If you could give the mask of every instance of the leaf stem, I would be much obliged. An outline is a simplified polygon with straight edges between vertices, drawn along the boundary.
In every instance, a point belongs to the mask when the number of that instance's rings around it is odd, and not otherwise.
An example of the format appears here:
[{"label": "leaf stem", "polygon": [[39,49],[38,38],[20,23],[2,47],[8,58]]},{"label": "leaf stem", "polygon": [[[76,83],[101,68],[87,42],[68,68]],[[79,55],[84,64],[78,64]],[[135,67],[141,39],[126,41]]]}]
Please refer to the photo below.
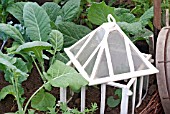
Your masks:
[{"label": "leaf stem", "polygon": [[1,46],[0,50],[2,51],[7,41],[8,40],[3,40],[3,44]]},{"label": "leaf stem", "polygon": [[[18,88],[17,84],[18,82],[17,78],[14,78],[13,80],[12,78],[12,83],[15,89],[16,95],[16,99],[18,107],[19,113],[20,114],[22,114],[23,111],[21,103],[20,104],[20,99],[19,95]],[[16,74],[14,72],[14,77],[15,77]]]},{"label": "leaf stem", "polygon": [[28,106],[32,98],[43,88],[45,84],[43,84],[40,88],[35,91],[33,95],[32,93],[32,95],[28,100],[24,108],[23,114],[25,114]]},{"label": "leaf stem", "polygon": [[[42,73],[41,72],[34,58],[33,57],[32,55],[32,59],[40,75],[44,83],[46,82],[46,80]],[[42,65],[41,64],[41,66],[42,66]]]}]

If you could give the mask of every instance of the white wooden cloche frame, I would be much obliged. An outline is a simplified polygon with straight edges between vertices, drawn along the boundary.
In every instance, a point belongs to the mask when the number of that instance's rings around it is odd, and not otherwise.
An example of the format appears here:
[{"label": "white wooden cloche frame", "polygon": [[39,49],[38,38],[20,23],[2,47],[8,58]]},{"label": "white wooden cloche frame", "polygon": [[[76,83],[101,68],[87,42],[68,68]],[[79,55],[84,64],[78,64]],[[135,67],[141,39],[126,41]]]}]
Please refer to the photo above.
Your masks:
[{"label": "white wooden cloche frame", "polygon": [[130,40],[127,36],[120,28],[111,14],[109,14],[108,17],[108,22],[103,24],[93,31],[87,35],[70,47],[69,48],[65,48],[64,50],[70,59],[71,62],[84,78],[89,81],[89,85],[93,85],[105,83],[113,81],[117,81],[122,80],[138,77],[151,74],[157,73],[158,71],[143,55],[137,48]]}]

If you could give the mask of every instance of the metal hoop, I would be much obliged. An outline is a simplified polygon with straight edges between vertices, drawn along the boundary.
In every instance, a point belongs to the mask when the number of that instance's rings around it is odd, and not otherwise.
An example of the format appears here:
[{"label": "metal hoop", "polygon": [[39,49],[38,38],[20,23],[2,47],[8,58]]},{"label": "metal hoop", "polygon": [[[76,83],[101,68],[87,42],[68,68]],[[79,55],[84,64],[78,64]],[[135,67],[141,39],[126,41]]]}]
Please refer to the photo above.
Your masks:
[{"label": "metal hoop", "polygon": [[112,22],[116,23],[116,21],[114,17],[110,14],[109,13],[107,17],[108,21],[108,22]]}]

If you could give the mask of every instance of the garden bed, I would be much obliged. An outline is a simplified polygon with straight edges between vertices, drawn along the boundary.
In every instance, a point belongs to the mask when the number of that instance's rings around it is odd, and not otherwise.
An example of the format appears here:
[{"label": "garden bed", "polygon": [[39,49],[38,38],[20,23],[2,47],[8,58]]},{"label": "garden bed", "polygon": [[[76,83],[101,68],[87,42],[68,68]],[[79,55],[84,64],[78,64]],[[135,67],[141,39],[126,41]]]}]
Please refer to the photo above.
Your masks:
[{"label": "garden bed", "polygon": [[[20,106],[21,114],[28,109],[35,109],[38,114],[45,114],[50,109],[44,109],[40,106],[37,107],[35,101],[38,99],[34,98],[33,103],[29,103],[28,107],[23,111],[22,106],[26,106],[29,98],[36,92],[35,96],[42,95],[42,91],[47,96],[49,95],[53,100],[51,104],[48,104],[53,111],[59,109],[59,107],[54,107],[55,100],[59,101],[59,88],[56,87],[70,86],[75,92],[82,86],[87,85],[87,81],[78,74],[75,69],[69,67],[64,64],[68,62],[68,59],[63,50],[63,49],[72,45],[97,27],[103,23],[107,22],[107,15],[112,14],[116,19],[120,27],[143,53],[149,53],[148,44],[146,43],[148,38],[152,33],[153,27],[152,23],[153,15],[153,9],[152,4],[148,0],[143,3],[123,4],[124,2],[118,2],[113,3],[111,0],[107,0],[106,2],[95,3],[91,2],[76,0],[78,1],[73,0],[61,2],[60,0],[59,4],[53,3],[52,2],[43,4],[43,1],[38,0],[42,6],[35,3],[29,3],[17,2],[19,3],[9,2],[1,3],[4,12],[1,14],[2,18],[0,25],[1,44],[2,50],[0,54],[0,69],[2,70],[0,73],[0,94],[3,95],[0,100],[0,114],[3,114],[7,112],[17,112]],[[98,107],[96,114],[99,114],[100,100],[100,86],[87,87],[86,100],[86,107],[90,108],[92,103],[97,103]],[[157,88],[155,76],[151,76],[150,80],[148,93],[141,106],[135,110],[136,114],[146,110],[147,106],[152,98],[157,93]],[[71,108],[78,108],[80,111],[80,93],[75,93],[68,105]],[[106,104],[105,113],[108,114],[119,114],[120,110],[119,105],[113,109]],[[114,93],[115,88],[111,87],[107,87],[107,97],[112,96],[117,97]],[[63,69],[67,69],[65,74],[70,73],[66,78],[69,84],[61,83],[66,79],[62,77]],[[59,81],[55,79],[54,75],[60,77]],[[56,69],[62,73],[58,75],[58,73],[54,72]],[[138,10],[135,10],[135,5],[139,5]],[[159,113],[163,113],[163,112],[160,104],[160,109]],[[144,7],[142,6],[148,3],[148,7]],[[6,23],[13,19],[13,23]],[[75,77],[81,79],[76,82]],[[157,99],[160,97],[155,97],[157,102],[161,102]],[[7,85],[7,90],[2,91]],[[23,76],[23,78],[17,77],[18,76]],[[29,10],[31,6],[33,10]],[[42,15],[38,15],[40,11]],[[101,17],[99,21],[97,17]],[[4,91],[7,92],[4,96]],[[13,89],[9,90],[12,86]],[[18,25],[15,23],[21,23]],[[34,33],[31,31],[37,31]],[[4,41],[8,41],[5,44]],[[3,47],[3,43],[6,45]],[[72,76],[72,80],[69,76]],[[83,83],[79,83],[80,80]],[[25,102],[23,98],[26,98]],[[39,104],[45,104],[44,102]],[[37,91],[40,87],[41,89]],[[124,8],[122,8],[124,4]]]}]

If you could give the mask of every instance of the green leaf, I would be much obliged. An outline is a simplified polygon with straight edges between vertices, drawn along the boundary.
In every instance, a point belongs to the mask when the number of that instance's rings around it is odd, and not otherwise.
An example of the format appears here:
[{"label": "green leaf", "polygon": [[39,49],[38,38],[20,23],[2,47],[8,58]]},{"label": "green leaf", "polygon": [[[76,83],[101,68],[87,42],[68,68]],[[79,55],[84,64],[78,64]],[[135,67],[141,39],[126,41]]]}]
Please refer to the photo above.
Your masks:
[{"label": "green leaf", "polygon": [[[4,99],[8,94],[13,95],[16,99],[16,93],[15,89],[13,85],[9,85],[3,88],[2,89],[0,92],[0,100]],[[20,96],[24,94],[24,89],[20,86],[18,86],[19,94]]]},{"label": "green leaf", "polygon": [[58,14],[59,16],[60,10],[61,7],[57,4],[53,2],[47,2],[43,4],[42,7],[43,8],[45,9],[47,13],[51,20],[51,21],[55,22],[55,19],[56,21]]},{"label": "green leaf", "polygon": [[24,40],[22,36],[18,30],[14,27],[12,25],[0,23],[0,32],[2,32],[12,38],[16,41],[17,41],[22,44],[23,42],[24,44]]},{"label": "green leaf", "polygon": [[24,23],[23,16],[23,12],[24,4],[25,6],[26,2],[18,2],[14,4],[13,4],[8,7],[7,6],[7,11],[11,14],[23,25]]},{"label": "green leaf", "polygon": [[26,28],[26,32],[28,36],[29,36],[31,40],[36,41],[46,41],[48,40],[48,36],[51,31],[50,21],[49,17],[44,9],[41,7],[36,3],[33,3],[29,2],[25,4],[23,11],[24,24]]},{"label": "green leaf", "polygon": [[27,73],[28,71],[26,64],[21,58],[17,58],[16,64],[15,62],[14,65],[23,72]]},{"label": "green leaf", "polygon": [[46,42],[38,41],[32,41],[34,42],[30,42],[24,43],[24,44],[19,46],[16,51],[17,52],[24,51],[25,52],[34,51],[45,50],[49,50],[52,46],[52,45]]},{"label": "green leaf", "polygon": [[31,106],[36,109],[42,111],[48,111],[48,108],[51,108],[55,106],[56,102],[56,98],[51,94],[47,92],[46,93],[43,89],[41,90],[32,98],[31,102]]},{"label": "green leaf", "polygon": [[50,84],[55,87],[67,87],[69,86],[73,91],[77,91],[83,86],[87,85],[89,83],[78,73],[77,72],[77,71],[71,67],[66,65],[63,63],[57,60],[50,66],[50,67],[47,72],[48,75],[46,77]]},{"label": "green leaf", "polygon": [[88,19],[89,21],[96,25],[100,25],[104,23],[104,22],[108,22],[107,18],[108,14],[112,14],[115,18],[114,13],[114,8],[112,7],[107,6],[104,1],[100,3],[92,3],[91,7],[88,9],[88,15],[87,13]]},{"label": "green leaf", "polygon": [[114,93],[116,96],[117,94],[120,100],[122,97],[122,89],[116,89]]},{"label": "green leaf", "polygon": [[35,114],[35,110],[31,109],[29,109],[28,112],[28,114]]},{"label": "green leaf", "polygon": [[129,13],[124,13],[119,16],[118,17],[119,21],[122,22],[132,23],[135,22],[135,16],[133,14]]},{"label": "green leaf", "polygon": [[138,40],[146,40],[146,41],[149,45],[149,38],[153,33],[153,32],[145,28],[146,29],[142,29],[144,30],[140,32],[134,36],[132,41],[134,42]]},{"label": "green leaf", "polygon": [[52,46],[52,45],[46,42],[38,41],[34,41],[32,42],[28,42],[24,44],[19,46],[16,51],[17,52],[28,52],[33,51],[37,59],[42,60],[43,57],[42,50],[50,50]]},{"label": "green leaf", "polygon": [[14,3],[14,0],[1,0],[1,3],[4,9],[8,8],[6,7]]},{"label": "green leaf", "polygon": [[134,35],[142,31],[142,24],[139,22],[130,23],[124,22],[117,22],[117,23],[126,34],[129,34]]},{"label": "green leaf", "polygon": [[12,64],[14,64],[16,62],[16,58],[11,57],[6,54],[3,54],[0,50],[0,58],[3,58],[10,62]]},{"label": "green leaf", "polygon": [[29,76],[25,74],[28,73],[27,65],[26,64],[21,58],[17,58],[16,60],[17,60],[13,65],[20,71],[19,74],[16,74],[14,70],[14,72],[11,72],[11,70],[8,70],[9,66],[5,72],[5,80],[11,83],[12,83],[11,79],[14,78],[18,80],[18,83],[22,83],[23,81],[27,80],[28,77]]},{"label": "green leaf", "polygon": [[8,36],[2,32],[0,32],[0,40],[5,41],[7,41],[8,40]]},{"label": "green leaf", "polygon": [[63,39],[64,41],[62,33],[57,30],[52,30],[50,34],[49,35],[49,40],[52,45],[54,50],[54,54],[57,52],[55,51],[60,51],[63,47],[63,41],[64,43]]},{"label": "green leaf", "polygon": [[15,50],[16,52],[16,49],[21,45],[17,42],[13,42],[12,46],[11,47],[6,49],[8,54],[13,53]]},{"label": "green leaf", "polygon": [[86,35],[91,31],[90,29],[86,27],[81,25],[77,25],[71,22],[63,22],[58,25],[58,30],[63,34],[64,38],[64,48],[67,47],[71,46],[73,44],[82,38]]},{"label": "green leaf", "polygon": [[28,70],[26,64],[22,59],[13,57],[9,57],[8,55],[4,54],[1,52],[0,53],[0,66],[4,68],[5,69],[3,69],[5,73],[5,77],[6,81],[10,82],[11,83],[12,83],[11,80],[11,78],[17,78],[18,82],[20,83],[26,80],[28,76],[26,73],[28,72]]},{"label": "green leaf", "polygon": [[80,5],[80,1],[82,0],[69,0],[62,8],[62,13],[61,13],[63,21],[72,21],[76,16],[79,10]]},{"label": "green leaf", "polygon": [[4,99],[8,94],[10,94],[14,96],[15,96],[15,90],[13,86],[11,85],[9,85],[3,88],[2,89],[0,92],[0,100]]},{"label": "green leaf", "polygon": [[119,105],[121,101],[119,100],[121,99],[114,99],[113,96],[111,96],[107,98],[107,104],[108,106],[113,108]]},{"label": "green leaf", "polygon": [[[6,73],[7,71],[9,75],[7,76],[12,76],[13,77],[13,72],[15,75],[14,76],[16,76],[17,77],[19,82],[25,81],[27,78],[28,76],[29,75],[19,69],[14,65],[12,64],[7,60],[3,58],[0,58],[0,63],[4,65],[6,68],[7,69],[11,69],[12,71],[12,72],[7,70]],[[9,79],[11,78],[7,78]],[[11,80],[7,80],[9,81]]]},{"label": "green leaf", "polygon": [[139,21],[141,22],[143,26],[146,26],[153,17],[154,15],[153,7],[152,7],[149,9],[141,16]]},{"label": "green leaf", "polygon": [[114,11],[115,15],[118,15],[119,16],[124,13],[130,13],[130,9],[122,8],[115,8]]},{"label": "green leaf", "polygon": [[58,52],[55,57],[56,59],[65,63],[66,64],[69,60],[69,59],[66,53],[62,53]]}]

